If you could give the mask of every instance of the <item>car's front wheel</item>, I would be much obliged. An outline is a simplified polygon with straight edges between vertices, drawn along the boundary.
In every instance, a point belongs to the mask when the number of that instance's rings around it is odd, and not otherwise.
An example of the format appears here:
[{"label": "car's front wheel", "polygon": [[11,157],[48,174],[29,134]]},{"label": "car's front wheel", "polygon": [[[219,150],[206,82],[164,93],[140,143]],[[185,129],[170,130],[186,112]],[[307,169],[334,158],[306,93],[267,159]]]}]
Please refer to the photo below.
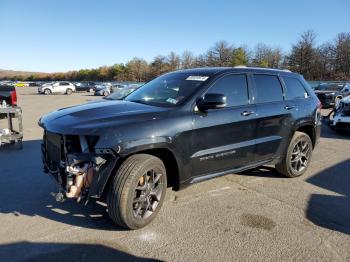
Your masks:
[{"label": "car's front wheel", "polygon": [[296,177],[300,176],[305,173],[310,163],[313,149],[313,145],[311,140],[309,136],[305,133],[296,131],[290,143],[285,156],[281,163],[277,164],[276,168],[278,172],[288,177]]},{"label": "car's front wheel", "polygon": [[67,95],[71,95],[73,92],[73,90],[71,89],[67,89],[66,92]]},{"label": "car's front wheel", "polygon": [[47,95],[51,94],[51,90],[49,89],[45,89],[44,92],[45,95]]},{"label": "car's front wheel", "polygon": [[166,171],[163,162],[158,158],[154,156],[146,154],[137,154],[131,156],[124,161],[118,170],[110,187],[107,197],[108,212],[110,217],[116,224],[129,229],[136,229],[141,228],[149,224],[155,217],[159,211],[165,198],[167,183]]}]

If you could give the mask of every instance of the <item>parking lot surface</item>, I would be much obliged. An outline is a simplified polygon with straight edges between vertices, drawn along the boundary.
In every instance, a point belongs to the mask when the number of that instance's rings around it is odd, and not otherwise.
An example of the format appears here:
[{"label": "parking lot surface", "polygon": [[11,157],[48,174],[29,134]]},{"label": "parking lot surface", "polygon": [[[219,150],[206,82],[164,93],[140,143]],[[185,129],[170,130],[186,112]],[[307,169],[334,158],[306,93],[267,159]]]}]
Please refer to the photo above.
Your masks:
[{"label": "parking lot surface", "polygon": [[238,174],[234,174],[196,184],[180,192],[168,191],[166,200],[159,214],[152,224],[141,230],[127,231],[117,227],[109,220],[103,203],[90,203],[85,207],[72,201],[57,203],[51,193],[57,191],[55,184],[49,177],[42,172],[40,149],[42,131],[36,123],[41,115],[62,108],[100,98],[87,93],[78,93],[70,95],[37,95],[35,88],[17,88],[19,103],[23,110],[24,134],[23,151],[18,151],[9,147],[0,149],[0,261],[40,260],[59,261],[73,260],[78,261],[112,260],[119,261],[163,260],[168,261],[294,261],[298,260],[313,261],[350,261],[350,134],[335,132],[323,125],[321,139],[314,152],[310,169],[304,176],[292,179],[282,177],[269,166]]}]

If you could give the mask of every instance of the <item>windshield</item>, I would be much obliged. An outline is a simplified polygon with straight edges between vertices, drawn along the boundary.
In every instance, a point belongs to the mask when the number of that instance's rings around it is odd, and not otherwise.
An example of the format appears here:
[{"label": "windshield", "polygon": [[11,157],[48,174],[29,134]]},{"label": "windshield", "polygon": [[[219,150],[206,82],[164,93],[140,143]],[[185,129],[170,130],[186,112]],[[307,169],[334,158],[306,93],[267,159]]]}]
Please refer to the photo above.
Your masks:
[{"label": "windshield", "polygon": [[121,100],[125,98],[125,97],[137,89],[135,88],[124,88],[126,89],[122,89],[118,90],[115,92],[104,98],[104,99],[111,100]]},{"label": "windshield", "polygon": [[193,94],[194,91],[205,82],[206,82],[209,77],[207,76],[195,76],[187,74],[175,73],[171,73],[157,78],[147,83],[131,94],[124,99],[128,101],[159,106],[172,107],[177,105],[184,101]]}]

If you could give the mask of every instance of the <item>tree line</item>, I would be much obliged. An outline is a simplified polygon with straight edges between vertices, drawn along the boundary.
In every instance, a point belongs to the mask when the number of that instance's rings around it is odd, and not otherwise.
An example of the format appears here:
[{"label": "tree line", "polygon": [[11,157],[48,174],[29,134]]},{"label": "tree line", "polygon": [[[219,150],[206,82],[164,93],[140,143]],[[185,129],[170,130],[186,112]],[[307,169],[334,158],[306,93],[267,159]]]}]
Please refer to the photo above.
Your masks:
[{"label": "tree line", "polygon": [[339,33],[333,40],[317,45],[316,40],[316,35],[314,31],[308,30],[301,34],[297,40],[286,53],[279,47],[274,47],[261,43],[257,44],[253,49],[247,46],[236,46],[225,41],[218,41],[204,53],[199,55],[195,55],[189,51],[185,51],[180,55],[173,52],[166,56],[162,55],[156,56],[152,61],[148,62],[142,58],[134,58],[126,63],[121,63],[110,66],[104,66],[94,69],[85,69],[60,73],[40,73],[27,76],[14,76],[7,79],[16,80],[31,81],[40,80],[44,81],[59,80],[82,81],[132,81],[145,82],[167,72],[181,69],[185,69],[197,67],[207,67],[216,66],[220,67],[246,65],[244,66],[251,66],[288,69],[301,74],[308,80],[350,80],[350,32]]}]

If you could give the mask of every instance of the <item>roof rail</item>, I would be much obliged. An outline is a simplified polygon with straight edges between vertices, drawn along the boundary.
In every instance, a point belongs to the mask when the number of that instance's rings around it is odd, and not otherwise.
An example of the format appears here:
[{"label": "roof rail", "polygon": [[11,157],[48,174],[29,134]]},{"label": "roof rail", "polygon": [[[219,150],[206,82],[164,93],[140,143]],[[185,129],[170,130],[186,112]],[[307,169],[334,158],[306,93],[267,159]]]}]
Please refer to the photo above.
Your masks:
[{"label": "roof rail", "polygon": [[240,65],[232,67],[235,68],[247,68],[252,69],[267,70],[282,71],[287,72],[291,72],[290,70],[286,69],[277,69],[273,68],[257,67],[251,67],[243,65]]}]

